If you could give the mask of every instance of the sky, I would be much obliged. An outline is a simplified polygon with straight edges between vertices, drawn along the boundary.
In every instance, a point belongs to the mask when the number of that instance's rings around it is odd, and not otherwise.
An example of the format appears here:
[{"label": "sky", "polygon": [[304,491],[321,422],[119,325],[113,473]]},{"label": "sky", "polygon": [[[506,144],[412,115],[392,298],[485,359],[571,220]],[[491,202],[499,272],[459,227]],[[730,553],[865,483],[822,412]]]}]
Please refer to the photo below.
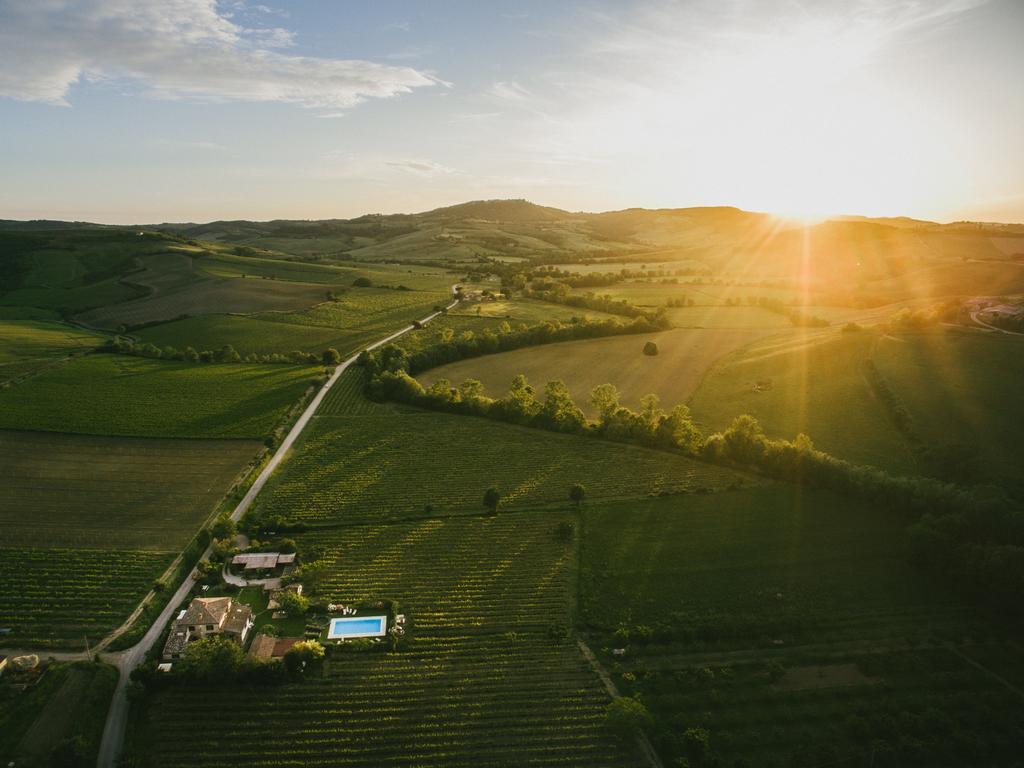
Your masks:
[{"label": "sky", "polygon": [[1024,222],[1024,0],[681,0],[677,2],[570,0],[303,1],[261,0],[0,0],[0,218],[45,218],[127,223],[229,219],[328,218],[424,210],[474,199],[522,198],[575,211],[719,205],[807,217],[842,213]]}]

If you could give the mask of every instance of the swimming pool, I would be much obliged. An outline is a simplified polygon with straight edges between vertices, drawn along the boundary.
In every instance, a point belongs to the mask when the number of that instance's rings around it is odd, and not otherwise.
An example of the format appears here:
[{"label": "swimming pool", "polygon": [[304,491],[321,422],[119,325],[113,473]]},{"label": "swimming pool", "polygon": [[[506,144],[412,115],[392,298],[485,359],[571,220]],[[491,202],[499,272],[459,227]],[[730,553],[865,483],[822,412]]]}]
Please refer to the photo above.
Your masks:
[{"label": "swimming pool", "polygon": [[387,616],[369,616],[360,617],[334,618],[330,620],[327,638],[328,640],[374,637],[384,636],[386,632]]}]

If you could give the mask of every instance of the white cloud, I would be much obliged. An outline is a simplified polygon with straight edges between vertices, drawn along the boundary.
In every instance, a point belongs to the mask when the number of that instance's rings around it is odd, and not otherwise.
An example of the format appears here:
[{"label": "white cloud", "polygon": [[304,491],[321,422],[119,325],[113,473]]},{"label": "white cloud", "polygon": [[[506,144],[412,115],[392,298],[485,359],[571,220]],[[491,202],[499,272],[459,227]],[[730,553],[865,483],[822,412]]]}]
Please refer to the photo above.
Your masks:
[{"label": "white cloud", "polygon": [[0,96],[65,105],[70,87],[78,82],[127,82],[141,85],[149,95],[160,98],[211,101],[286,102],[308,107],[344,108],[371,98],[390,97],[442,81],[409,67],[384,65],[366,61],[299,56],[282,53],[278,49],[294,45],[294,35],[286,29],[242,26],[217,8],[216,0],[34,0],[30,2],[0,3]]},{"label": "white cloud", "polygon": [[523,103],[533,99],[533,94],[527,89],[515,81],[499,81],[492,84],[488,91],[488,95],[499,100],[506,101]]},{"label": "white cloud", "polygon": [[411,177],[430,179],[459,175],[460,171],[429,159],[401,157],[375,154],[357,154],[336,149],[325,156],[313,175],[322,178],[371,181],[383,183]]}]

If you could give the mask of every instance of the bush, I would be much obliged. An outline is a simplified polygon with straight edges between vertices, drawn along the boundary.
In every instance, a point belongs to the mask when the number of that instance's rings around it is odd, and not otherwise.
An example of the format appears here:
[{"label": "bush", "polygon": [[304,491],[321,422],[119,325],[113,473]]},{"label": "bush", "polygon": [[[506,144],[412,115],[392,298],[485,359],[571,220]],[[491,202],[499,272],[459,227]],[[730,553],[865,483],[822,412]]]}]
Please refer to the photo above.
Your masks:
[{"label": "bush", "polygon": [[644,705],[636,699],[631,697],[621,697],[614,700],[605,708],[605,724],[611,732],[623,739],[629,738],[653,726],[653,717]]},{"label": "bush", "polygon": [[657,356],[659,352],[658,346],[654,341],[649,341],[644,344],[643,350],[643,354],[649,356]]},{"label": "bush", "polygon": [[355,287],[372,287],[373,284],[370,278],[363,276],[355,279],[352,284]]}]

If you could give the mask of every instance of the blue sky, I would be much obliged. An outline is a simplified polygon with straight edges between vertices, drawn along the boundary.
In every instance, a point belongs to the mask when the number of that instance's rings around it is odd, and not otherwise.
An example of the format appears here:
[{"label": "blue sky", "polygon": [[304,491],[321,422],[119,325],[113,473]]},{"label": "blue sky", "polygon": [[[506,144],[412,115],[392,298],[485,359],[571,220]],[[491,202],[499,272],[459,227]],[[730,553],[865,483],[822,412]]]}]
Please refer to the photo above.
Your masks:
[{"label": "blue sky", "polygon": [[416,211],[476,198],[519,197],[575,210],[727,204],[792,214],[856,213],[1024,221],[1024,87],[1024,4],[1015,0],[862,0],[799,3],[794,0],[704,0],[689,2],[215,2],[211,0],[0,0],[0,218],[74,218],[118,223],[192,220],[347,217],[369,212]]}]

